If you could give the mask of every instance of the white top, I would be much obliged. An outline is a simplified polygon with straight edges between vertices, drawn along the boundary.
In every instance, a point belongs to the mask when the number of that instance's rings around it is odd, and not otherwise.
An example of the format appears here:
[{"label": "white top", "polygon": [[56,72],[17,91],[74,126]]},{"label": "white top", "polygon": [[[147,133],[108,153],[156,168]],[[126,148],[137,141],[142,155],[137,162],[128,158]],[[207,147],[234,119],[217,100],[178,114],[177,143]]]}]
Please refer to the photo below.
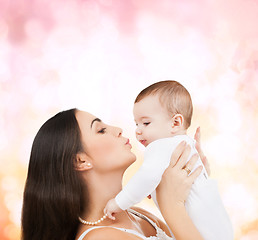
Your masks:
[{"label": "white top", "polygon": [[[187,135],[178,135],[173,137],[160,139],[149,144],[146,149],[144,156],[144,161],[141,167],[119,194],[116,196],[115,200],[121,209],[126,209],[141,201],[150,194],[158,207],[155,191],[161,180],[163,174],[169,164],[172,153],[180,142],[185,141],[191,146],[191,152],[187,162],[197,151],[195,148],[195,141]],[[195,181],[190,192],[187,200],[185,204],[188,213],[197,228],[205,240],[229,240],[233,239],[233,231],[231,223],[221,200],[218,190],[216,181],[209,178],[204,166],[202,172]],[[200,157],[193,169],[194,171],[198,166],[203,165]]]},{"label": "white top", "polygon": [[170,237],[166,235],[166,234],[162,229],[157,226],[157,224],[150,219],[144,215],[132,209],[128,209],[128,212],[133,214],[149,222],[156,230],[156,236],[153,236],[147,237],[140,233],[135,230],[122,228],[106,226],[95,226],[91,228],[88,229],[82,233],[78,239],[79,240],[83,240],[87,233],[94,229],[101,228],[113,228],[117,229],[121,231],[127,232],[135,235],[145,240],[172,240],[174,239]]}]

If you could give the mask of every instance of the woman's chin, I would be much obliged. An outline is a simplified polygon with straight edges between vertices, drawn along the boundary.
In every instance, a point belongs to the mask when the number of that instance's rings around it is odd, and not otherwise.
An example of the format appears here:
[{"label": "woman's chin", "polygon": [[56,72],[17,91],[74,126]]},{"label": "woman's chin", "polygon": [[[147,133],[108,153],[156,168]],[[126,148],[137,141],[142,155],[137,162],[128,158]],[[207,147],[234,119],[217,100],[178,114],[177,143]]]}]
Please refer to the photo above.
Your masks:
[{"label": "woman's chin", "polygon": [[131,159],[131,164],[135,162],[136,160],[136,155],[135,154],[131,152],[131,156],[132,154]]},{"label": "woman's chin", "polygon": [[126,169],[129,167],[136,161],[136,157],[134,153],[131,153],[130,156],[127,161]]}]

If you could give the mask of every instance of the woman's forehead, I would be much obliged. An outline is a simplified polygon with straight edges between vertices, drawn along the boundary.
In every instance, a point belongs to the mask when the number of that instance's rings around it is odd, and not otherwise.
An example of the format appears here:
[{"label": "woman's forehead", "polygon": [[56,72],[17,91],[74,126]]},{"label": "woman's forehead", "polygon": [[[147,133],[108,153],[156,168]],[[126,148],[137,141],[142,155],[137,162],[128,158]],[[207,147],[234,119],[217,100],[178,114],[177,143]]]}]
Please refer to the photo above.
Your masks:
[{"label": "woman's forehead", "polygon": [[87,112],[78,110],[76,114],[76,116],[78,123],[81,126],[79,127],[84,126],[84,128],[91,128],[91,124],[94,119],[96,119],[96,116],[93,115]]}]

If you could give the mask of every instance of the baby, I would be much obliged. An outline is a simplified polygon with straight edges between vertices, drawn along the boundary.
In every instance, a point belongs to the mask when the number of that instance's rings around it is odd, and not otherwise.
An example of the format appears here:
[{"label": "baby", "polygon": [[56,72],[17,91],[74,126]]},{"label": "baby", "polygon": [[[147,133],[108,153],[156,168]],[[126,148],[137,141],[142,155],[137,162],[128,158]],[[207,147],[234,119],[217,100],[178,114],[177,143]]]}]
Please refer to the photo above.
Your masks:
[{"label": "baby", "polygon": [[[169,165],[171,155],[179,143],[184,141],[191,146],[191,152],[189,158],[197,152],[195,148],[195,141],[186,134],[191,122],[193,108],[191,98],[189,92],[179,83],[175,81],[162,81],[151,85],[140,92],[135,101],[133,112],[137,128],[136,133],[137,140],[146,147],[143,164],[139,170],[117,196],[109,201],[104,210],[111,219],[115,219],[113,215],[132,206],[151,194],[152,198],[157,206],[156,195],[155,189],[160,183],[163,173]],[[231,223],[225,210],[219,194],[215,180],[209,179],[208,175],[204,167],[202,172],[195,181],[185,204],[186,209],[193,222],[205,240],[229,240],[233,239],[233,233]],[[188,175],[203,163],[199,158],[193,169],[189,169],[186,164],[184,169]]]}]

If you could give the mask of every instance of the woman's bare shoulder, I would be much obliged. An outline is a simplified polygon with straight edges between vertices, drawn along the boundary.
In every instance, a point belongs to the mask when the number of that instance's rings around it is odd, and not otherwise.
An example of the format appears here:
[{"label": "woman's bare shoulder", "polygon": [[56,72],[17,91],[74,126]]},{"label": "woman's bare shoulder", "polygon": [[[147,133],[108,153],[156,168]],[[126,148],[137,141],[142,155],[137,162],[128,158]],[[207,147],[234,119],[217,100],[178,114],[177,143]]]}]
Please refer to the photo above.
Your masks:
[{"label": "woman's bare shoulder", "polygon": [[132,207],[130,208],[144,215],[156,223],[158,227],[159,227],[169,236],[171,236],[170,232],[167,226],[163,221],[153,214],[144,209],[137,207]]},{"label": "woman's bare shoulder", "polygon": [[83,239],[84,240],[122,240],[120,239],[127,240],[142,240],[142,238],[136,236],[136,235],[113,228],[109,227],[105,227],[103,228],[99,228],[91,230]]}]

